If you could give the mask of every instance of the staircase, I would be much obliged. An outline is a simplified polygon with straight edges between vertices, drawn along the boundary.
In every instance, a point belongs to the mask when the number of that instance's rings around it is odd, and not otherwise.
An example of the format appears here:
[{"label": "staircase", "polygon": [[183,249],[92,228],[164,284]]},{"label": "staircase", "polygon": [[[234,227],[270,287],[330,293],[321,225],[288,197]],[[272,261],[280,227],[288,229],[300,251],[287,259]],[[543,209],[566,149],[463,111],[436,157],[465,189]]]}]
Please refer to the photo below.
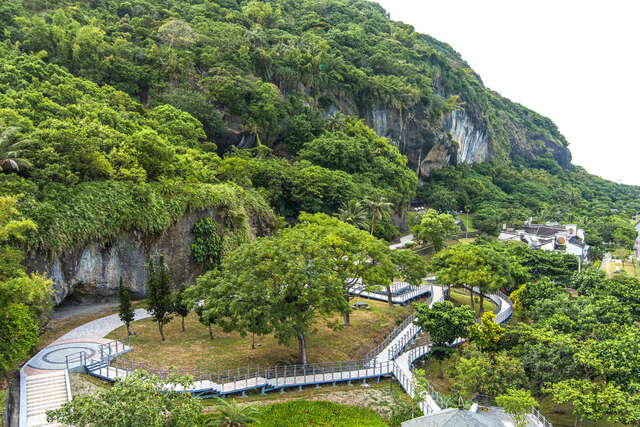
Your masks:
[{"label": "staircase", "polygon": [[62,426],[61,424],[55,423],[48,423],[46,417],[46,411],[56,409],[71,399],[70,392],[68,374],[66,370],[61,370],[50,373],[38,375],[31,375],[26,378],[26,399],[27,421],[27,427],[54,426]]}]

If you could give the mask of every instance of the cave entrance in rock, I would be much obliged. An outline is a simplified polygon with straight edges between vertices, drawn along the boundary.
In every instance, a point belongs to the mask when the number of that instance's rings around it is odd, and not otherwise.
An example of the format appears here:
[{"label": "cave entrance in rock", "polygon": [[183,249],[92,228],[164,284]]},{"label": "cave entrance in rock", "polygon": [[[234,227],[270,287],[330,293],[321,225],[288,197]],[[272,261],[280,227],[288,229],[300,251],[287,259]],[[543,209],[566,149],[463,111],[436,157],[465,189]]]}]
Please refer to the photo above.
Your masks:
[{"label": "cave entrance in rock", "polygon": [[118,303],[117,296],[113,296],[93,295],[83,292],[82,287],[77,287],[58,304],[54,308],[51,314],[51,319],[65,319],[84,316],[91,316],[101,314],[109,314],[118,311]]}]

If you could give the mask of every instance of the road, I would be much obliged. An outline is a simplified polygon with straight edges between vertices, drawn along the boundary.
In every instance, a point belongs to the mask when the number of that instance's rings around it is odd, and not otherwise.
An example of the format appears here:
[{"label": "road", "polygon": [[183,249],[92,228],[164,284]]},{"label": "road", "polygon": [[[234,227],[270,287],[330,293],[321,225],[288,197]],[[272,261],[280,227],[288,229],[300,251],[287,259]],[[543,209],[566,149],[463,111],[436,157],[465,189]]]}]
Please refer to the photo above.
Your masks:
[{"label": "road", "polygon": [[636,229],[638,233],[638,237],[637,237],[635,246],[636,250],[636,256],[639,260],[640,258],[640,221],[637,225],[636,223]]}]

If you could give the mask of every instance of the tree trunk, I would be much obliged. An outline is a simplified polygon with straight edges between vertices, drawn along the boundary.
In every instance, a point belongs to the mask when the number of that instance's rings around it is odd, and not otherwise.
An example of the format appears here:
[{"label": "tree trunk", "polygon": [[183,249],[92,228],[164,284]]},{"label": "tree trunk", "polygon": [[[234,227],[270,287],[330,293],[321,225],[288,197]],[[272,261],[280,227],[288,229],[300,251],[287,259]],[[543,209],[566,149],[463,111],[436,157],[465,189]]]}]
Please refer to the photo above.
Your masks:
[{"label": "tree trunk", "polygon": [[163,324],[162,322],[158,322],[159,332],[161,337],[161,341],[165,342],[165,338],[163,328]]},{"label": "tree trunk", "polygon": [[479,316],[483,316],[482,315],[484,311],[484,295],[481,291],[480,293],[480,301]]},{"label": "tree trunk", "polygon": [[182,316],[181,321],[181,327],[183,332],[185,332],[186,328],[185,330],[185,318],[186,317]]},{"label": "tree trunk", "polygon": [[[349,326],[350,324],[350,309],[343,314],[343,326]],[[350,297],[348,291],[347,291],[344,296],[348,306],[350,299]]]},{"label": "tree trunk", "polygon": [[375,211],[372,215],[371,226],[370,234],[373,235],[374,233],[376,222],[376,215]]},{"label": "tree trunk", "polygon": [[211,323],[208,323],[208,326],[209,336],[212,341],[214,339],[212,330],[212,326]]},{"label": "tree trunk", "polygon": [[470,301],[471,309],[476,315],[475,306],[473,289],[471,286],[469,289]]},{"label": "tree trunk", "polygon": [[126,326],[127,332],[127,336],[130,336],[130,325],[127,321]]},{"label": "tree trunk", "polygon": [[393,305],[393,299],[391,291],[391,286],[389,285],[386,286],[388,298],[388,303],[389,305]]},{"label": "tree trunk", "polygon": [[299,359],[301,364],[307,364],[307,351],[305,338],[303,333],[297,333],[297,338],[299,346]]}]

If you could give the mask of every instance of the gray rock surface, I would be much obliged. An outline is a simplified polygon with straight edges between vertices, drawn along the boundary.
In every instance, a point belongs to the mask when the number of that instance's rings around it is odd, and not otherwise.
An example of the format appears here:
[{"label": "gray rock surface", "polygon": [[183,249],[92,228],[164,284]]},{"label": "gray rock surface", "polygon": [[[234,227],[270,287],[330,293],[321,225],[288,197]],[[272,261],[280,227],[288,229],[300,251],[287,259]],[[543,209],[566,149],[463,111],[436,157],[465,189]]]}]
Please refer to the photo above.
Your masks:
[{"label": "gray rock surface", "polygon": [[27,261],[28,270],[46,274],[54,281],[56,304],[72,294],[80,300],[98,299],[116,294],[120,276],[129,287],[136,298],[145,296],[147,275],[146,267],[149,257],[163,256],[176,285],[193,283],[196,277],[202,273],[202,268],[192,260],[191,249],[194,237],[191,231],[194,224],[200,219],[206,217],[215,218],[219,225],[223,223],[220,213],[214,209],[187,213],[162,233],[154,235],[146,235],[133,231],[121,233],[116,239],[103,243],[92,242],[70,251],[62,251],[51,257],[41,253],[32,254]]}]

